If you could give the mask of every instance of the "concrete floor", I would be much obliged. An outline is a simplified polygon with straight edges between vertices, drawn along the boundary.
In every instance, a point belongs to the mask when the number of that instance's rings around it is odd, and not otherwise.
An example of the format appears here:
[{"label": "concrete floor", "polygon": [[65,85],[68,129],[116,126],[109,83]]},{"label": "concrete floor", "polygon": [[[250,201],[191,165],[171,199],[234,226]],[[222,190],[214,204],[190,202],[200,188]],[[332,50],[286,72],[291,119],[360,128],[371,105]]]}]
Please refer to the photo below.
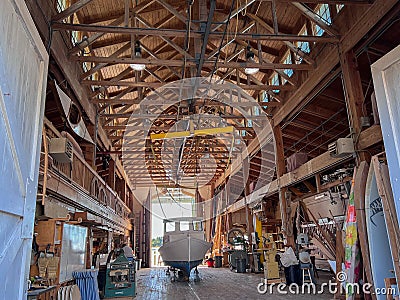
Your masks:
[{"label": "concrete floor", "polygon": [[[311,295],[307,294],[303,295],[294,295],[289,292],[288,288],[284,289],[288,294],[279,294],[275,287],[272,295],[268,292],[265,294],[259,294],[257,290],[257,286],[262,280],[262,274],[247,273],[243,274],[232,272],[227,268],[213,268],[199,267],[201,281],[195,283],[192,278],[189,282],[170,282],[170,277],[165,274],[166,268],[160,268],[142,269],[137,272],[137,300],[172,299],[170,300],[193,299],[197,300],[210,299],[333,299],[333,295],[327,291],[323,294]],[[320,272],[319,284],[330,279],[333,276],[324,272]]]}]

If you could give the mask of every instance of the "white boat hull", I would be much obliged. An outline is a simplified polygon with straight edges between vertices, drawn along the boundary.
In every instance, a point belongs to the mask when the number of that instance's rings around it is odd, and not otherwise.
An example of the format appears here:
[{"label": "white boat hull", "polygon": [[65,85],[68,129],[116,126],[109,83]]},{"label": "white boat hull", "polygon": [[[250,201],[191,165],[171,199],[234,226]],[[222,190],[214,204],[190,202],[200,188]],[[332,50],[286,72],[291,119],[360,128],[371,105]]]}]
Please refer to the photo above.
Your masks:
[{"label": "white boat hull", "polygon": [[175,241],[165,243],[159,250],[164,262],[167,261],[192,261],[203,260],[204,256],[207,251],[211,247],[211,243],[195,238],[190,237],[190,235]]},{"label": "white boat hull", "polygon": [[211,245],[209,242],[192,237],[189,233],[180,239],[171,242],[167,242],[161,247],[160,247],[159,251],[164,263],[169,266],[180,269],[189,275],[190,274],[190,270],[200,264],[204,258],[206,252],[210,249]]}]

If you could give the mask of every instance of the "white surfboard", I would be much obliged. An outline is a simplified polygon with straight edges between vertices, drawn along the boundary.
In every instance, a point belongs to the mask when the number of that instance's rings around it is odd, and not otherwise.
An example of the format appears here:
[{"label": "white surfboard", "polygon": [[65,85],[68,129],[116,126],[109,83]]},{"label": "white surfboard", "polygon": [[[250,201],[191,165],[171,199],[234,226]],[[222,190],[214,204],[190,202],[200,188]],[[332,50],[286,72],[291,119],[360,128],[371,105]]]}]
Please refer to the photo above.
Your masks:
[{"label": "white surfboard", "polygon": [[[394,270],[388,235],[382,202],[378,192],[377,183],[373,165],[371,164],[368,175],[366,186],[365,198],[366,220],[371,266],[371,270],[375,288],[385,288],[384,278],[389,278],[395,275],[390,271]],[[378,300],[382,300],[386,299],[386,295],[376,295]]]}]

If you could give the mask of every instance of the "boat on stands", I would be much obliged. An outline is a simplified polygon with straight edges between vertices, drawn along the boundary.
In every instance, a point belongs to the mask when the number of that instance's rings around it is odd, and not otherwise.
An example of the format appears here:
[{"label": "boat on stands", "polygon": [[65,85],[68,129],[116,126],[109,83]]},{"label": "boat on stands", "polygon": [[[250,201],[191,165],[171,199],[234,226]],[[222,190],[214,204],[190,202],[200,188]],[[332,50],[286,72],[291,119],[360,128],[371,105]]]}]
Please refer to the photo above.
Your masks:
[{"label": "boat on stands", "polygon": [[[173,277],[171,277],[171,281],[180,280],[188,280],[192,269],[195,268],[195,280],[198,279],[197,265],[201,264],[207,251],[211,248],[211,243],[206,241],[201,218],[191,217],[182,217],[180,218],[173,218],[164,220],[164,228],[163,245],[159,248],[159,252],[163,260],[164,264],[168,266],[167,275],[171,269],[173,272]],[[178,270],[178,278],[176,275],[176,270]]]}]

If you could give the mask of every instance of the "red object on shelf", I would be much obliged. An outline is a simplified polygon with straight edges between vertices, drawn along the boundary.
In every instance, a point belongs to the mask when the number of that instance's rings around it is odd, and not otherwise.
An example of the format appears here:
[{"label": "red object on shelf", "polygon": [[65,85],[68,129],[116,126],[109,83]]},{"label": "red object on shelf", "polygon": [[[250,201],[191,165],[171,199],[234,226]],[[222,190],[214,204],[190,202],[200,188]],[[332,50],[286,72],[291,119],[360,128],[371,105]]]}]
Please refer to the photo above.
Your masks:
[{"label": "red object on shelf", "polygon": [[207,261],[207,266],[210,267],[214,267],[214,260],[210,259],[212,260],[207,260],[206,263]]}]

